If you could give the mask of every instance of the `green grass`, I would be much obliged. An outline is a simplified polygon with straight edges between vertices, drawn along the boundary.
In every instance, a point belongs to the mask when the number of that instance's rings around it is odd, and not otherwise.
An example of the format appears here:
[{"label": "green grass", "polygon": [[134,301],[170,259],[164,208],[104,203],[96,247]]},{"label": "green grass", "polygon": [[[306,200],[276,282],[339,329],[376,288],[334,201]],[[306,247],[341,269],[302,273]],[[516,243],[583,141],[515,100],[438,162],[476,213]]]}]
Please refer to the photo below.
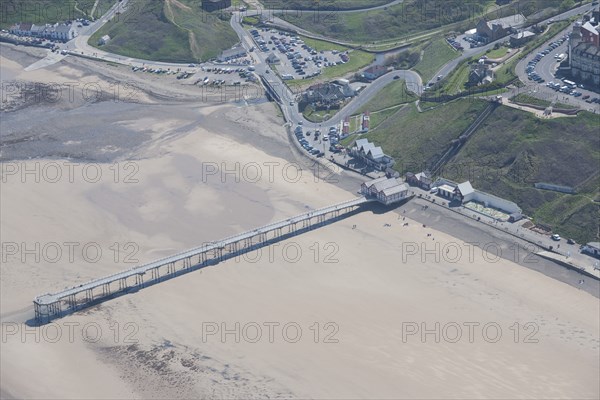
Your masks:
[{"label": "green grass", "polygon": [[338,44],[325,41],[311,38],[304,36],[300,35],[300,37],[304,42],[304,43],[312,48],[317,51],[329,51],[336,50],[342,52],[347,50],[350,48]]},{"label": "green grass", "polygon": [[418,97],[413,93],[408,91],[404,80],[393,80],[389,85],[387,85],[373,98],[362,107],[358,112],[361,113],[366,111],[370,111],[372,112],[386,109],[398,105],[416,101]]},{"label": "green grass", "polygon": [[389,118],[398,112],[400,107],[403,107],[403,105],[400,105],[378,111],[372,112],[370,114],[370,128],[371,130],[375,129]]},{"label": "green grass", "polygon": [[87,16],[79,11],[75,8],[76,2],[68,0],[2,0],[0,3],[0,28],[7,29],[13,24],[21,22],[26,22],[38,24],[51,23],[55,23],[65,19],[65,16],[72,16],[76,18]]},{"label": "green grass", "polygon": [[15,23],[22,22],[28,22],[37,24],[54,23],[63,21],[69,18],[80,18],[97,19],[107,11],[118,0],[99,0],[98,5],[93,16],[91,13],[95,0],[40,0],[2,0],[0,6],[0,28],[6,29]]},{"label": "green grass", "polygon": [[275,9],[306,10],[348,10],[364,8],[369,8],[389,3],[393,0],[323,0],[319,1],[311,0],[268,0],[262,2],[264,6]]},{"label": "green grass", "polygon": [[414,104],[410,104],[397,110],[378,126],[368,133],[367,137],[376,144],[382,146],[385,153],[395,157],[397,169],[403,171],[407,169],[418,172],[437,160],[447,149],[451,141],[459,136],[477,117],[487,105],[485,101],[462,99],[444,104],[435,110],[419,113]]},{"label": "green grass", "polygon": [[470,70],[470,66],[464,62],[458,69],[449,79],[445,87],[445,92],[442,90],[445,94],[454,94],[459,92],[465,90],[465,86],[468,81]]},{"label": "green grass", "polygon": [[200,9],[197,2],[193,0],[181,0],[177,2],[157,0],[132,0],[128,10],[108,23],[91,37],[89,42],[92,46],[96,46],[100,37],[107,34],[111,37],[111,41],[101,49],[130,57],[169,62],[195,62],[204,61],[218,56],[221,51],[231,47],[238,41],[238,37],[231,28],[228,15],[224,14],[220,17],[220,13],[206,13]]},{"label": "green grass", "polygon": [[[521,93],[511,98],[512,101],[524,104],[534,105],[536,106],[547,107],[551,105],[552,101],[541,99],[537,97],[525,93]],[[557,102],[554,106],[554,108],[565,109],[575,109],[580,108],[575,106]]]},{"label": "green grass", "polygon": [[432,41],[429,45],[424,48],[424,52],[421,61],[416,64],[413,69],[420,74],[423,81],[426,82],[430,81],[440,69],[444,65],[450,61],[458,57],[459,53],[451,48],[447,43],[444,38],[439,38]]},{"label": "green grass", "polygon": [[[564,236],[573,238],[579,242],[594,240],[598,229],[598,204],[593,204],[591,200],[599,197],[600,138],[597,133],[600,125],[600,116],[584,112],[575,118],[539,119],[529,113],[507,107],[499,107],[474,134],[461,151],[445,168],[450,179],[469,179],[477,188],[516,202],[526,214],[532,216],[535,222],[548,225]],[[573,187],[578,191],[578,195],[568,195],[534,188],[535,181]]]},{"label": "green grass", "polygon": [[491,59],[500,59],[507,55],[508,51],[508,47],[505,46],[501,46],[497,49],[490,49],[490,50],[486,52],[486,56]]},{"label": "green grass", "polygon": [[533,96],[528,95],[528,94],[521,93],[515,96],[514,96],[510,99],[511,101],[520,103],[525,104],[537,106],[546,107],[550,106],[551,102],[546,100],[543,100]]},{"label": "green grass", "polygon": [[260,18],[256,16],[244,16],[242,20],[243,24],[250,25],[255,26],[253,25],[258,25],[260,22]]},{"label": "green grass", "polygon": [[286,13],[280,16],[292,24],[313,32],[329,37],[354,43],[371,44],[380,41],[396,41],[400,38],[418,33],[443,27],[447,30],[462,32],[473,27],[478,20],[486,11],[490,11],[489,20],[502,16],[512,15],[515,9],[527,16],[548,8],[553,8],[557,9],[564,0],[518,0],[509,5],[498,10],[495,6],[495,0],[474,0],[466,3],[462,0],[407,0],[400,4],[390,7],[386,10],[380,10],[345,14],[322,12]]},{"label": "green grass", "polygon": [[359,129],[360,124],[360,120],[359,118],[351,117],[349,123],[349,132],[354,132]]},{"label": "green grass", "polygon": [[323,122],[331,118],[331,116],[340,111],[336,109],[327,111],[327,110],[314,111],[311,106],[307,106],[303,112],[303,116],[309,121],[318,123]]}]

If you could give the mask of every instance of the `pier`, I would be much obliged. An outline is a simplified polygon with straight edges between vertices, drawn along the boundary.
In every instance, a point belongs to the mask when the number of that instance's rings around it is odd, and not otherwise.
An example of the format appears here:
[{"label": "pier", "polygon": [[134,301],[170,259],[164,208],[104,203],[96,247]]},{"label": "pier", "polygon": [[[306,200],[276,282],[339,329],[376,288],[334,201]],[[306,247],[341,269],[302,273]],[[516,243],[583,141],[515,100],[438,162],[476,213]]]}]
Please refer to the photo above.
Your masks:
[{"label": "pier", "polygon": [[35,321],[39,324],[47,323],[52,320],[127,293],[132,292],[170,278],[228,259],[333,222],[359,210],[362,205],[379,200],[374,196],[364,196],[330,206],[312,211],[217,241],[153,262],[54,293],[49,293],[34,298]]}]

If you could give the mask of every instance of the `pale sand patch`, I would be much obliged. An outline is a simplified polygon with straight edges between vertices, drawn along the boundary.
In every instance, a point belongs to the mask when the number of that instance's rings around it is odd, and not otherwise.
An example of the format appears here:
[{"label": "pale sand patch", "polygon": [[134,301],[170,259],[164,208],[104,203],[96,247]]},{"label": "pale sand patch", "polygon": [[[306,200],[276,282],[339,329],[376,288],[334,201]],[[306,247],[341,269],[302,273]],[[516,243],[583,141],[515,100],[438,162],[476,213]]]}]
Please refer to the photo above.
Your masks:
[{"label": "pale sand patch", "polygon": [[[377,215],[367,212],[284,242],[255,262],[233,260],[147,288],[134,295],[118,298],[96,309],[60,320],[84,323],[97,321],[108,331],[108,321],[133,322],[140,330],[135,334],[150,366],[160,361],[161,370],[140,370],[134,382],[127,377],[132,360],[119,346],[123,346],[123,334],[109,357],[100,362],[88,361],[85,342],[54,345],[10,342],[6,346],[16,349],[3,354],[3,383],[12,394],[39,398],[43,394],[21,377],[44,375],[49,364],[58,365],[57,375],[77,377],[77,385],[47,378],[43,396],[112,398],[151,395],[143,389],[150,386],[158,397],[185,397],[191,393],[210,394],[220,390],[229,397],[247,397],[259,390],[269,393],[290,393],[300,397],[327,398],[430,398],[597,397],[598,303],[595,297],[504,260],[491,264],[476,252],[473,262],[439,263],[432,259],[402,263],[400,245],[405,240],[430,241],[426,234],[431,232],[440,244],[455,239],[412,222],[403,228],[392,213]],[[144,262],[152,249],[172,247],[177,251],[226,236],[231,223],[249,228],[304,211],[302,204],[322,206],[352,197],[349,193],[305,175],[299,183],[263,180],[254,184],[264,191],[275,214],[269,216],[242,194],[247,185],[216,180],[196,184],[199,175],[183,176],[193,195],[206,196],[216,219],[173,205],[177,197],[190,195],[177,190],[172,193],[153,189],[179,173],[172,163],[183,156],[210,159],[217,156],[227,164],[260,160],[285,163],[247,145],[235,144],[220,135],[198,142],[193,134],[168,143],[169,155],[166,159],[145,159],[140,162],[140,183],[135,185],[102,185],[102,191],[114,191],[110,203],[90,197],[90,185],[10,185],[3,193],[3,206],[12,211],[2,225],[11,240],[92,238],[107,247],[115,236],[136,235]],[[19,282],[14,276],[23,273],[12,260],[2,271],[3,314],[29,303],[42,290],[80,282],[79,276],[96,276],[123,268],[108,261],[83,274],[81,265],[59,265],[37,271],[38,277]],[[418,334],[402,342],[402,322],[427,323],[430,329],[435,323],[496,322],[504,333],[499,343],[487,343],[477,329],[474,342],[436,343],[431,334],[423,344]],[[168,246],[164,236],[152,237],[135,218],[121,221],[115,217],[121,207],[134,214],[139,190],[156,205],[152,212],[164,215],[159,222],[165,234],[195,226],[195,235]],[[202,324],[212,322],[230,327],[255,322],[263,327],[263,338],[256,343],[236,342],[234,336],[202,338]],[[266,322],[297,323],[302,329],[302,338],[296,343],[287,343],[278,329],[273,344],[267,340]],[[537,343],[515,343],[510,327],[516,322],[538,324]],[[287,262],[281,251],[287,243],[303,252],[298,262]],[[324,343],[326,322],[333,322],[340,329],[333,337],[340,343]],[[188,356],[203,373],[183,368],[178,360]],[[81,374],[76,365],[86,363],[96,374]],[[242,383],[233,384],[230,378],[220,381],[223,373],[238,376]],[[340,249],[332,255],[324,246],[332,241]],[[102,346],[115,346],[111,334],[101,340]],[[318,343],[314,343],[314,322],[320,323]],[[234,195],[236,207],[221,208]],[[183,379],[173,386],[166,384],[174,375]],[[175,347],[155,349],[167,340]],[[169,224],[169,218],[186,222],[178,226]],[[137,211],[144,220],[152,215],[146,211]],[[176,361],[163,361],[172,350]],[[314,244],[321,249],[315,264]],[[338,262],[324,263],[326,255]],[[206,382],[206,375],[220,383]],[[31,363],[40,355],[44,362]],[[124,378],[117,378],[114,367]],[[238,220],[238,212],[247,216]]]},{"label": "pale sand patch", "polygon": [[[20,398],[254,398],[258,397],[371,398],[599,398],[599,300],[586,293],[505,260],[491,262],[480,251],[455,263],[415,257],[402,261],[402,242],[435,243],[457,242],[452,237],[411,222],[404,228],[394,213],[376,214],[366,212],[313,231],[244,257],[187,274],[57,321],[64,335],[54,344],[48,328],[36,330],[44,335],[38,344],[32,336],[9,335],[3,345],[0,359],[2,390]],[[2,242],[31,243],[96,242],[105,253],[97,263],[86,262],[78,252],[74,262],[36,262],[30,257],[23,263],[18,255],[10,256],[0,267],[1,318],[4,325],[14,321],[22,332],[22,320],[32,317],[31,302],[34,296],[102,276],[306,211],[351,198],[356,195],[315,178],[304,168],[298,180],[290,178],[289,162],[227,137],[223,129],[190,128],[183,134],[175,134],[177,120],[161,121],[141,115],[135,130],[156,132],[154,147],[139,150],[137,183],[116,182],[110,165],[103,165],[101,182],[91,184],[80,179],[50,183],[10,179],[1,185]],[[403,323],[456,324],[463,326],[463,337],[457,342],[413,335],[402,340]],[[256,182],[221,174],[206,176],[201,167],[207,161],[229,170],[254,164],[273,163]],[[238,321],[242,327],[253,321],[262,327],[262,337],[251,344],[247,330],[237,343],[233,334],[204,336],[208,322],[233,329]],[[269,118],[240,111],[239,118],[254,117],[250,132],[281,139],[285,133]],[[497,343],[485,341],[479,328],[470,344],[464,323],[497,323],[503,331]],[[138,263],[115,262],[110,247],[115,243],[136,243]],[[98,323],[103,334],[98,343],[88,343],[80,337],[85,323]],[[295,344],[283,339],[281,326],[292,321],[302,328],[302,335]],[[528,321],[538,326],[537,343],[523,343]],[[235,108],[215,107],[197,110],[210,118],[223,109],[235,120]],[[278,323],[273,342],[268,341],[268,322]],[[517,322],[522,326],[517,344],[510,328]],[[77,323],[71,344],[66,323]],[[323,343],[330,334],[338,343]],[[126,339],[137,339],[136,347]]]}]

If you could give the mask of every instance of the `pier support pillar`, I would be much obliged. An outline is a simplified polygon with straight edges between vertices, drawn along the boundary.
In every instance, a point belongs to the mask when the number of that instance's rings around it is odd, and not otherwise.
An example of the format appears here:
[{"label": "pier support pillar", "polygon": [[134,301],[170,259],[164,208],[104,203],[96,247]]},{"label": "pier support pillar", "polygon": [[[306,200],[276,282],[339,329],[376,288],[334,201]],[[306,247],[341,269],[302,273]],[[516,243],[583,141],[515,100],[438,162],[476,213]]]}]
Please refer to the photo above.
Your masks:
[{"label": "pier support pillar", "polygon": [[75,309],[76,309],[77,305],[77,303],[76,294],[72,294],[68,296],[70,297],[69,298],[70,308]]},{"label": "pier support pillar", "polygon": [[158,268],[154,268],[152,269],[151,270],[151,274],[152,280],[158,280],[160,276],[160,274],[158,270]]}]

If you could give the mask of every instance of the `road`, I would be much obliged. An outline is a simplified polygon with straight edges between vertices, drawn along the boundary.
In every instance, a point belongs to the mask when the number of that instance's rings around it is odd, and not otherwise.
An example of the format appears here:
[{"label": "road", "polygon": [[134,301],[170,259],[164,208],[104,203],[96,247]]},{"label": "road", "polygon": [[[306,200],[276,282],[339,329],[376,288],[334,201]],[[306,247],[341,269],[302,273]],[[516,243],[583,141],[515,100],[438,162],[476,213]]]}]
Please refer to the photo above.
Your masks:
[{"label": "road", "polygon": [[265,17],[272,18],[273,14],[290,13],[298,14],[305,13],[336,13],[347,14],[363,12],[368,12],[388,8],[404,2],[404,0],[394,0],[385,4],[377,6],[348,10],[323,10],[315,9],[311,10],[285,9],[266,8],[257,4],[256,9],[249,9],[242,13],[242,16],[248,16],[265,15]]},{"label": "road", "polygon": [[128,0],[122,0],[111,7],[103,16],[92,23],[87,27],[81,30],[76,38],[68,42],[61,46],[61,50],[98,59],[109,62],[113,62],[131,66],[157,68],[169,68],[174,70],[181,69],[189,69],[188,64],[176,63],[160,62],[128,57],[104,51],[88,44],[89,38],[101,28],[105,24],[113,18],[120,18],[119,14],[124,15],[127,8]]},{"label": "road", "polygon": [[516,72],[520,80],[527,85],[525,89],[521,89],[521,92],[527,92],[549,101],[555,101],[561,103],[577,106],[582,109],[598,113],[600,110],[600,105],[587,103],[581,98],[586,95],[588,95],[593,98],[599,95],[590,90],[580,88],[576,89],[584,95],[581,97],[574,97],[563,93],[557,92],[546,86],[547,82],[561,82],[555,76],[559,64],[554,57],[555,54],[568,54],[568,41],[566,41],[547,55],[541,58],[534,69],[546,82],[539,84],[528,79],[526,68],[529,61],[533,60],[538,53],[549,47],[549,44],[557,38],[566,34],[573,30],[571,26],[549,39],[543,44],[518,63],[516,67]]},{"label": "road", "polygon": [[[393,71],[381,77],[367,86],[364,90],[332,118],[322,123],[314,123],[307,120],[298,110],[296,103],[296,96],[276,74],[266,72],[271,70],[266,61],[269,52],[263,53],[259,51],[250,53],[255,63],[255,74],[259,77],[263,77],[278,93],[281,99],[280,105],[286,121],[292,124],[303,123],[305,129],[310,130],[320,129],[326,132],[333,126],[338,126],[345,117],[354,114],[379,93],[381,89],[393,81],[395,76],[405,80],[408,88],[415,93],[420,95],[424,86],[420,76],[415,71],[405,70]],[[79,36],[65,45],[63,49],[108,61],[134,66],[141,66],[189,70],[195,72],[198,68],[191,67],[187,64],[158,62],[121,56],[96,49],[88,44],[89,38],[99,29],[119,12],[123,12],[127,5],[127,0],[116,4],[102,17],[81,32]],[[258,9],[241,12],[234,10],[230,22],[231,26],[238,36],[243,46],[248,50],[254,47],[254,42],[251,35],[242,25],[243,16],[261,15],[265,10]],[[466,48],[462,55],[443,66],[434,76],[442,75],[446,76],[463,60],[491,48],[498,42],[504,42],[505,38],[478,48]],[[565,19],[590,9],[590,5],[585,5],[553,17],[554,20]],[[397,0],[384,5],[361,10],[365,11],[386,8],[400,3],[404,0]],[[286,12],[291,10],[268,10],[269,13]],[[339,11],[349,13],[362,11],[360,10]],[[54,57],[50,62],[57,62],[58,58]]]},{"label": "road", "polygon": [[[252,56],[255,60],[256,75],[261,76],[271,84],[277,91],[282,100],[281,108],[288,122],[295,123],[302,122],[306,129],[328,129],[333,126],[337,126],[345,116],[351,115],[361,108],[384,87],[393,81],[395,76],[405,79],[407,83],[407,87],[416,93],[421,94],[422,82],[420,77],[416,72],[407,70],[393,71],[381,77],[369,85],[356,97],[334,117],[323,123],[314,123],[305,119],[303,115],[299,112],[295,102],[296,96],[275,73],[266,73],[270,68],[266,61],[266,59],[270,53],[266,52],[255,51]],[[254,47],[253,39],[248,31],[242,26],[239,12],[235,12],[231,20],[231,25],[233,29],[239,36],[242,43],[247,49]],[[292,106],[289,102],[294,102]]]},{"label": "road", "polygon": [[[457,36],[457,42],[467,44],[467,46],[462,54],[462,55],[446,64],[433,76],[436,77],[440,75],[445,77],[462,61],[476,55],[484,52],[489,49],[493,48],[496,43],[502,43],[506,41],[506,37],[490,43],[484,46],[473,48],[468,47],[468,43],[463,40],[464,35]],[[569,19],[573,16],[590,11],[596,7],[589,4],[586,4],[547,19],[538,23],[538,24],[547,23],[551,20],[558,21]],[[523,28],[524,29],[531,28],[531,25]],[[538,53],[535,50],[533,54]],[[523,82],[527,82],[526,78]],[[433,81],[429,82],[433,84]]]},{"label": "road", "polygon": [[[409,89],[420,95],[422,88],[422,80],[415,72],[404,70],[384,75],[373,83],[348,104],[339,115],[322,124],[309,122],[298,111],[296,106],[290,104],[296,97],[280,78],[273,74],[266,74],[268,67],[265,61],[268,53],[254,52],[252,56],[256,62],[256,75],[262,76],[278,89],[283,102],[282,109],[287,121],[294,123],[302,121],[308,128],[327,127],[338,125],[343,116],[350,115],[358,110],[372,98],[397,75],[405,79]],[[117,12],[121,13],[126,9],[128,0],[117,3],[102,17],[80,32],[78,37],[64,45],[63,49],[71,52],[127,65],[190,70],[189,64],[158,62],[122,56],[106,52],[88,45],[88,41],[91,36],[113,17],[118,17]],[[247,49],[254,47],[252,38],[248,31],[240,24],[244,16],[259,15],[265,13],[291,12],[293,10],[266,10],[258,9],[241,12],[237,11],[233,12],[230,24],[237,34],[243,46]],[[448,74],[463,60],[494,46],[496,41],[485,46],[473,49],[467,48],[462,55],[443,66],[435,76]],[[590,5],[585,5],[553,17],[555,21],[564,19],[590,9]],[[384,5],[357,10],[338,11],[345,13],[352,13],[368,11],[385,8],[401,3],[404,0],[396,0]],[[59,61],[56,57],[42,64]],[[504,38],[496,42],[504,41]]]},{"label": "road", "polygon": [[[287,121],[291,123],[303,122],[306,130],[319,128],[326,132],[329,127],[337,125],[341,120],[343,116],[351,115],[362,107],[384,87],[394,80],[395,75],[405,80],[409,89],[420,95],[422,88],[422,82],[420,77],[416,72],[408,70],[394,71],[387,74],[378,79],[366,88],[343,109],[337,116],[322,124],[314,123],[305,120],[295,105],[290,105],[290,102],[295,100],[295,95],[276,74],[265,72],[270,69],[265,60],[269,53],[253,52],[252,55],[255,60],[255,74],[263,77],[271,84],[278,89],[282,100],[281,107]],[[87,42],[92,35],[126,6],[128,0],[124,0],[120,3],[117,3],[101,18],[82,31],[78,37],[65,45],[63,49],[74,52],[83,53],[90,56],[94,54],[99,58],[128,65],[134,65],[159,66],[165,68],[189,68],[186,64],[170,63],[163,63],[125,57],[105,52],[92,47]],[[249,32],[242,27],[240,13],[234,11],[231,21],[231,25],[239,37],[242,44],[248,49],[255,46]],[[460,61],[494,46],[495,42],[482,47],[467,50],[458,58],[443,66],[436,75],[445,75],[455,68]],[[589,4],[554,17],[555,20],[565,19],[589,9]],[[50,55],[47,62],[55,62],[62,58]],[[541,66],[541,68],[550,73],[551,67]],[[377,8],[389,6],[402,1],[398,1]],[[539,242],[545,244],[547,238]],[[560,48],[555,51],[560,52]],[[502,39],[497,42],[506,40]]]}]

